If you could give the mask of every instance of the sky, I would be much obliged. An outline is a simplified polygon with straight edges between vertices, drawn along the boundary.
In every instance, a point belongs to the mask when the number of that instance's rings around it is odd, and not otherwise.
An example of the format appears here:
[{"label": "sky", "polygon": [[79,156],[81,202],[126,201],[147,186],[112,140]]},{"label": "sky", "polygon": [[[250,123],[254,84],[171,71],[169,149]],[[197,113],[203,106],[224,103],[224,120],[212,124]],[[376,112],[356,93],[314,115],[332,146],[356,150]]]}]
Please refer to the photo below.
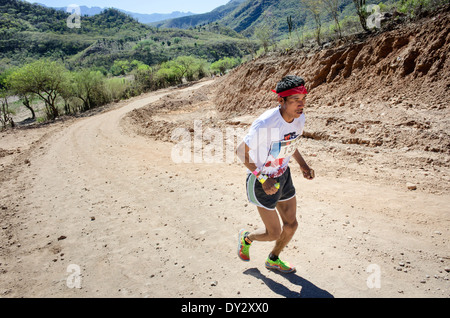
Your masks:
[{"label": "sky", "polygon": [[108,8],[113,7],[131,12],[148,14],[155,13],[170,13],[175,11],[199,13],[204,13],[209,12],[216,8],[229,2],[231,0],[165,0],[161,1],[151,0],[144,1],[144,0],[69,0],[26,0],[31,3],[40,3],[50,7],[65,7],[73,4],[81,6]]}]

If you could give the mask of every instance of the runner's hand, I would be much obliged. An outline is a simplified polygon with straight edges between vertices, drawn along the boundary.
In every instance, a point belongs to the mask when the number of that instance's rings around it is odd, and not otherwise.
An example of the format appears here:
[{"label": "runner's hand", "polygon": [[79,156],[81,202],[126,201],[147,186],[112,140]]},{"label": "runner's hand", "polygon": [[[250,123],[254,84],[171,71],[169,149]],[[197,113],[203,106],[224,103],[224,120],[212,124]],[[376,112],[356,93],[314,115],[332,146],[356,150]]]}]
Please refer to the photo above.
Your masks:
[{"label": "runner's hand", "polygon": [[314,170],[308,167],[309,168],[301,168],[304,178],[309,180],[313,180],[315,178],[315,174]]},{"label": "runner's hand", "polygon": [[275,186],[276,183],[277,185],[277,181],[275,179],[271,178],[270,178],[262,185],[263,189],[267,195],[273,195],[277,193],[278,191],[278,190]]}]

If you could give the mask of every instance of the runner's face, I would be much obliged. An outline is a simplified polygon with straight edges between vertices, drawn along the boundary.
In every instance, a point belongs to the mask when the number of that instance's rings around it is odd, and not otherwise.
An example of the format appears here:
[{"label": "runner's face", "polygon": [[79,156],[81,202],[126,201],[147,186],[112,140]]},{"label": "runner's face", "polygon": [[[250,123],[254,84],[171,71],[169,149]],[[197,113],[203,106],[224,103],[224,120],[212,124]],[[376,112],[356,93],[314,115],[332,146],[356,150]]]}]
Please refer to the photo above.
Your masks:
[{"label": "runner's face", "polygon": [[295,94],[297,95],[292,95],[284,99],[282,97],[280,102],[282,106],[283,112],[284,112],[286,117],[285,119],[287,118],[292,120],[300,117],[303,113],[306,101],[306,94]]}]

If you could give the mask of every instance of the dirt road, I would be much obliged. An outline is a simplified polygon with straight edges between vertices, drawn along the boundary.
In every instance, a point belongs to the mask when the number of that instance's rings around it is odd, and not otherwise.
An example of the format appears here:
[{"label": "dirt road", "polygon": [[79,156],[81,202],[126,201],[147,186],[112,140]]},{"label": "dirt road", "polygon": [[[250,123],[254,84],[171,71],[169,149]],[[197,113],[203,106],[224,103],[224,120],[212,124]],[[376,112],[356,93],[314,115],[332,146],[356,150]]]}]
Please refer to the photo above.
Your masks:
[{"label": "dirt road", "polygon": [[[373,179],[355,178],[359,174],[332,173],[332,158],[321,160],[313,156],[305,156],[315,168],[318,177],[312,182],[302,179],[298,167],[292,166],[298,197],[299,230],[282,255],[297,267],[297,273],[282,275],[264,269],[264,261],[273,244],[256,243],[251,250],[251,263],[241,262],[236,255],[237,232],[243,227],[251,229],[261,226],[256,209],[247,202],[245,194],[245,169],[239,163],[207,164],[175,164],[171,158],[173,144],[153,141],[125,130],[120,120],[131,110],[142,107],[166,95],[170,91],[162,91],[135,98],[122,106],[90,117],[73,120],[37,130],[15,132],[3,135],[1,148],[8,149],[15,140],[30,140],[29,136],[35,134],[35,142],[25,146],[2,166],[13,178],[2,183],[1,205],[0,296],[5,297],[314,297],[449,297],[449,195],[413,191],[393,185],[384,185]],[[305,140],[303,151],[309,154],[318,153],[321,146],[317,141]],[[210,83],[204,82],[184,90],[193,90]]]}]

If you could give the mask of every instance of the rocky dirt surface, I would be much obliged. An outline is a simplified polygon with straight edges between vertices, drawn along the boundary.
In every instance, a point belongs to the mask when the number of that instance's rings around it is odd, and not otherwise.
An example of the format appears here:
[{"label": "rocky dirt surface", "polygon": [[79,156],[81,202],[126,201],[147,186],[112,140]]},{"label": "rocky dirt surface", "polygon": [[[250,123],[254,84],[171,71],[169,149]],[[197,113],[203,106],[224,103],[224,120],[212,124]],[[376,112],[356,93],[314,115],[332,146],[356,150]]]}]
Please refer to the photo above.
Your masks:
[{"label": "rocky dirt surface", "polygon": [[[444,11],[435,16],[353,43],[338,43],[326,50],[314,52],[294,51],[284,55],[270,55],[248,62],[224,77],[143,95],[87,117],[67,120],[36,128],[10,130],[0,134],[0,183],[0,297],[192,297],[218,298],[253,297],[449,297],[450,174],[449,101],[449,13]],[[235,145],[258,114],[276,105],[275,96],[270,91],[286,73],[305,76],[310,93],[306,110],[307,122],[300,152],[317,173],[314,181],[304,180],[296,164],[291,167],[298,198],[299,229],[282,255],[298,268],[295,274],[283,275],[264,269],[264,261],[273,244],[253,244],[250,263],[241,262],[236,255],[237,233],[242,228],[252,229],[262,226],[255,208],[247,202],[245,191],[245,168],[228,151],[221,152],[219,145]],[[174,152],[180,144],[176,129],[184,131],[191,146],[187,162],[174,162]]]}]

